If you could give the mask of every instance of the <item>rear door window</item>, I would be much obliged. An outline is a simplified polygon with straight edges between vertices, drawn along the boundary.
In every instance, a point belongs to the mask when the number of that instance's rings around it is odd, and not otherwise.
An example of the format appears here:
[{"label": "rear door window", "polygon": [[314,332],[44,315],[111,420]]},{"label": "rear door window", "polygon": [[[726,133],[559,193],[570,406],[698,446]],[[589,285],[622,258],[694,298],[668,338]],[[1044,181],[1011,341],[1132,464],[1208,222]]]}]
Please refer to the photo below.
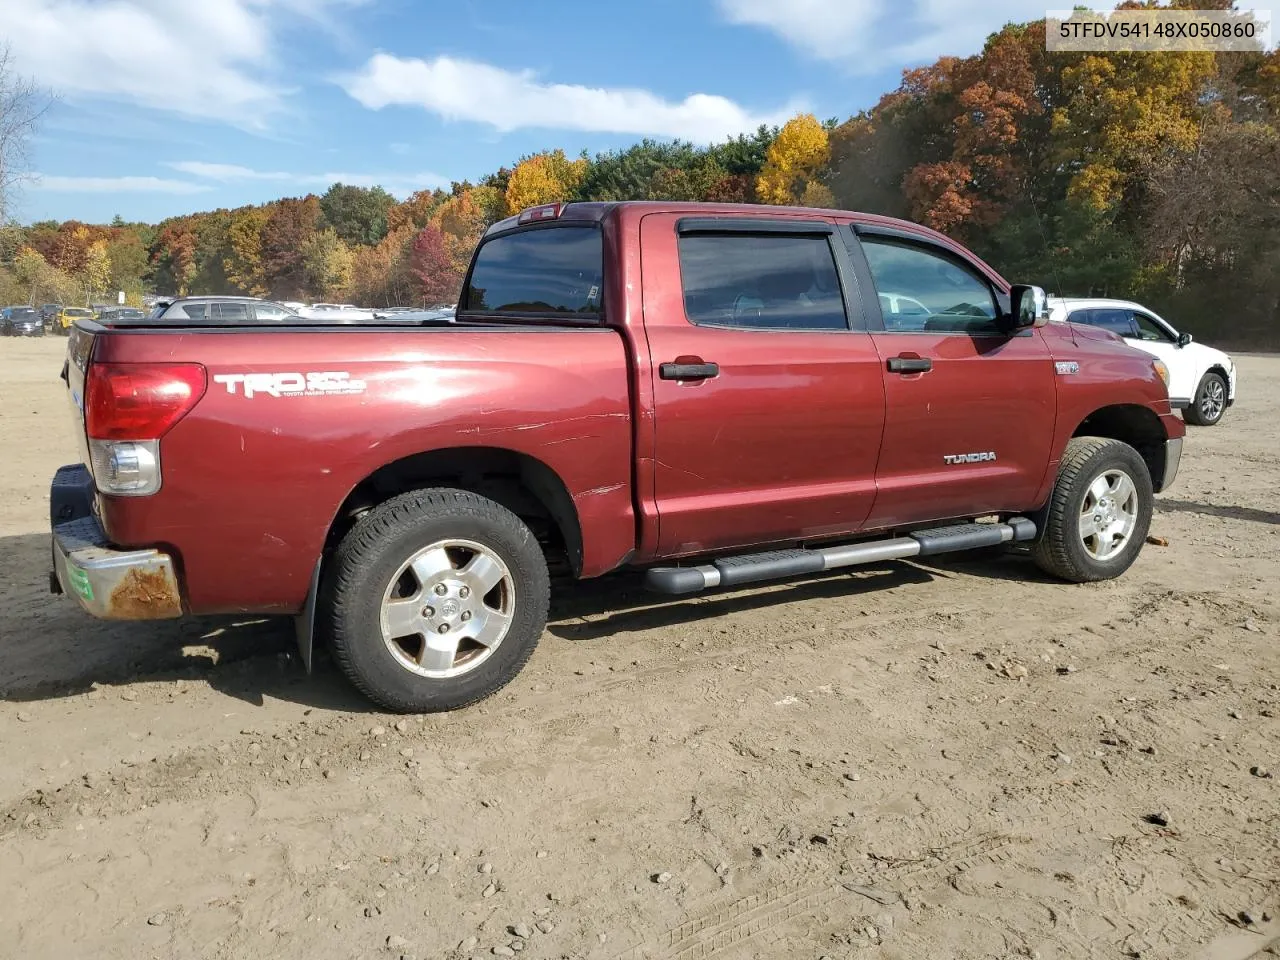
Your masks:
[{"label": "rear door window", "polygon": [[678,242],[686,316],[696,325],[771,330],[848,330],[844,300],[830,242],[826,235],[788,236],[762,233],[681,235]]},{"label": "rear door window", "polygon": [[1126,309],[1110,308],[1092,308],[1073,312],[1069,318],[1070,321],[1099,327],[1110,331],[1122,337],[1131,338],[1136,335],[1132,312]]},{"label": "rear door window", "polygon": [[557,317],[599,318],[602,312],[603,296],[603,249],[600,229],[593,224],[589,226],[561,226],[531,229],[499,235],[484,242],[477,253],[468,284],[459,303],[459,312]]},{"label": "rear door window", "polygon": [[231,303],[225,302],[212,304],[213,316],[217,319],[225,321],[248,321],[248,313],[245,303]]}]

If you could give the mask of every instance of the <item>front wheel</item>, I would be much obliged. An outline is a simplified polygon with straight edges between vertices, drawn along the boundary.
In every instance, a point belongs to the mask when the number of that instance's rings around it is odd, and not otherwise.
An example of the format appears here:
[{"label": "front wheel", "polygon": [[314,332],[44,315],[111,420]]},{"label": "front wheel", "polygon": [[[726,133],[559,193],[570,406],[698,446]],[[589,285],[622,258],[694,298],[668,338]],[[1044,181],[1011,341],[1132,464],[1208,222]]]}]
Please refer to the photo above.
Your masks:
[{"label": "front wheel", "polygon": [[332,562],[328,593],[331,643],[336,661],[354,685],[370,699],[390,711],[429,712],[457,709],[489,696],[510,681],[530,658],[545,624],[549,599],[549,578],[543,551],[524,522],[496,502],[466,491],[442,488],[411,492],[389,500],[363,517],[341,542]]},{"label": "front wheel", "polygon": [[1153,506],[1153,488],[1147,466],[1135,449],[1122,442],[1108,438],[1080,437],[1069,440],[1059,471],[1057,481],[1043,519],[1043,530],[1033,549],[1033,557],[1042,570],[1072,582],[1089,582],[1114,578],[1125,572],[1135,561],[1147,537]]},{"label": "front wheel", "polygon": [[1207,372],[1201,380],[1191,404],[1184,410],[1184,419],[1191,424],[1199,426],[1212,426],[1217,424],[1225,414],[1227,402],[1227,383],[1219,373]]}]

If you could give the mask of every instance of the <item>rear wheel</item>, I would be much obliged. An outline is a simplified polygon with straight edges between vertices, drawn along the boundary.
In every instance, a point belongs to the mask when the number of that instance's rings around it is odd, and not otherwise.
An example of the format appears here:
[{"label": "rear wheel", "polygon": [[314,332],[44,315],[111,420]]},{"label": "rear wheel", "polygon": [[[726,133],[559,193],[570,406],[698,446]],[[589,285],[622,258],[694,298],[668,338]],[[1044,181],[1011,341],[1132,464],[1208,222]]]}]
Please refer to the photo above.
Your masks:
[{"label": "rear wheel", "polygon": [[1200,426],[1215,426],[1225,414],[1227,399],[1227,382],[1219,373],[1207,372],[1201,380],[1191,404],[1184,410],[1184,418],[1187,422]]},{"label": "rear wheel", "polygon": [[1043,530],[1032,551],[1037,564],[1045,571],[1072,582],[1088,582],[1114,578],[1125,572],[1138,556],[1148,532],[1153,506],[1153,489],[1147,466],[1135,449],[1119,441],[1105,438],[1081,437],[1069,441],[1043,522]]},{"label": "rear wheel", "polygon": [[355,686],[376,703],[396,712],[428,712],[455,709],[487,697],[510,681],[530,658],[545,623],[550,595],[546,561],[536,540],[522,520],[495,502],[462,490],[432,489],[403,494],[379,506],[363,518],[343,540],[334,557],[329,592],[331,637],[335,659]]}]

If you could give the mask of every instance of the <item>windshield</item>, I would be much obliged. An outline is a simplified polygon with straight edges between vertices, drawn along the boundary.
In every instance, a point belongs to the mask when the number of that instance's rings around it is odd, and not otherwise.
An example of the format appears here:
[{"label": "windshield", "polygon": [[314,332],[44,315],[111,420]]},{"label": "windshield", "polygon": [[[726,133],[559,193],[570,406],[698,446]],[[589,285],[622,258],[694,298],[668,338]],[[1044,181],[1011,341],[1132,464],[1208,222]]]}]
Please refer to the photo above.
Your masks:
[{"label": "windshield", "polygon": [[10,316],[11,320],[28,320],[36,318],[36,313],[34,309],[26,307],[12,308]]}]

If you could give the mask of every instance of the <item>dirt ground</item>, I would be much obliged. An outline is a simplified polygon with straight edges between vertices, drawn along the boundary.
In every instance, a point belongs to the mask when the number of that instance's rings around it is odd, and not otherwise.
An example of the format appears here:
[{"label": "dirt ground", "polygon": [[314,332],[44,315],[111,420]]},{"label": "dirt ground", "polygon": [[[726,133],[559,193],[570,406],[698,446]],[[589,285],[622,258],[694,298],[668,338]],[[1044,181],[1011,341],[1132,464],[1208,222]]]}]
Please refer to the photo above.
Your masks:
[{"label": "dirt ground", "polygon": [[1021,557],[899,564],[670,604],[645,596],[632,576],[578,587],[560,599],[527,671],[493,700],[454,714],[404,720],[372,712],[323,657],[311,678],[297,664],[289,621],[102,624],[48,591],[47,483],[56,466],[77,459],[58,374],[64,341],[0,341],[0,888],[0,956],[19,958],[460,958],[501,956],[611,958],[1149,958],[1237,960],[1280,944],[1280,358],[1241,357],[1241,399],[1218,428],[1192,429],[1176,488],[1159,500],[1152,533],[1162,537],[1122,580],[1084,587],[1049,581]]}]

